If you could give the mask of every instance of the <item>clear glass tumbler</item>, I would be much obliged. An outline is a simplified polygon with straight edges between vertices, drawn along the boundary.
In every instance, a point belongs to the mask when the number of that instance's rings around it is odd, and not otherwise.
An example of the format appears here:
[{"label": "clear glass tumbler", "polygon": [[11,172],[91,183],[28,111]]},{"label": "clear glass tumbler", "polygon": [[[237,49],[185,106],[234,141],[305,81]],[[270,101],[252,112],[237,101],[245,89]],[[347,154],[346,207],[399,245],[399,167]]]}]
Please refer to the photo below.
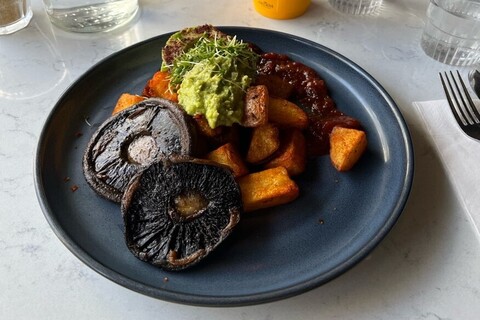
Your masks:
[{"label": "clear glass tumbler", "polygon": [[468,66],[480,62],[480,0],[431,0],[427,10],[427,19],[421,41],[421,46],[426,54],[436,60],[446,64],[457,66]]},{"label": "clear glass tumbler", "polygon": [[0,0],[0,35],[10,34],[26,27],[29,23],[31,19],[33,14],[31,9],[29,0]]},{"label": "clear glass tumbler", "polygon": [[109,31],[124,25],[133,19],[138,10],[138,0],[43,0],[46,11],[52,23],[57,26],[68,31],[77,32],[94,32]]},{"label": "clear glass tumbler", "polygon": [[366,15],[373,14],[377,13],[382,4],[383,0],[329,0],[330,5],[339,11],[350,14],[357,15]]}]

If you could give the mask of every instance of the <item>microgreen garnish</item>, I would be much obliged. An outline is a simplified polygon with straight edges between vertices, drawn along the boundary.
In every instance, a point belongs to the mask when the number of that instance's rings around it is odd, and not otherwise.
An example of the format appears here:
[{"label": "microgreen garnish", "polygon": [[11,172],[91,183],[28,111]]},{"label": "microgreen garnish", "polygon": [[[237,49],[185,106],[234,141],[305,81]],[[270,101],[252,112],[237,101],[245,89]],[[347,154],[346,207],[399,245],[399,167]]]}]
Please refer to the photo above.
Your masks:
[{"label": "microgreen garnish", "polygon": [[231,59],[243,69],[248,70],[253,74],[256,68],[256,64],[259,56],[251,50],[248,44],[236,39],[236,37],[231,37],[227,38],[223,37],[217,37],[211,38],[207,36],[202,36],[197,41],[194,46],[189,49],[174,60],[173,65],[168,66],[171,71],[171,84],[174,86],[179,85],[182,81],[186,73],[192,69],[197,64],[204,60],[209,60],[214,63],[216,59],[224,60],[224,58]]}]

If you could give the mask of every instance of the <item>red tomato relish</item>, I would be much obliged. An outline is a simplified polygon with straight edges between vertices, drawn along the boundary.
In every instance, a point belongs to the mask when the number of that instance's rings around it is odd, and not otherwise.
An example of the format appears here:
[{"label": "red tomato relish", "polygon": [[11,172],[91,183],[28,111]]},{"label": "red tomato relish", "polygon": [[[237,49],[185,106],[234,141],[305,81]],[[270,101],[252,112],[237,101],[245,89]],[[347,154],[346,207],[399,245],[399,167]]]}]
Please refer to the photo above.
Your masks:
[{"label": "red tomato relish", "polygon": [[293,87],[293,99],[297,100],[300,104],[307,112],[309,116],[309,127],[306,132],[306,136],[309,154],[313,156],[323,155],[329,153],[329,135],[335,126],[360,129],[361,125],[359,121],[345,114],[337,109],[333,99],[329,96],[327,87],[325,81],[319,77],[315,70],[299,62],[294,61],[285,55],[276,53],[263,53],[257,67],[257,73],[261,75],[275,75],[290,83]]}]

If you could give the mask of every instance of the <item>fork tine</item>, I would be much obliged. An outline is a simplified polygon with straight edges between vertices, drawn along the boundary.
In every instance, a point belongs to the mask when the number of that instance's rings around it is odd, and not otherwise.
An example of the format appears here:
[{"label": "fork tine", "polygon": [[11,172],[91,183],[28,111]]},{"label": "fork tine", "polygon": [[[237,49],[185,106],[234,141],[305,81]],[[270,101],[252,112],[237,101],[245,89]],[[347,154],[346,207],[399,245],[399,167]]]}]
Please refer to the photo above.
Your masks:
[{"label": "fork tine", "polygon": [[[454,75],[452,71],[450,71],[450,78],[446,77],[450,87],[452,95],[453,95],[456,103],[456,108],[459,112],[464,120],[463,125],[467,125],[476,123],[478,119],[474,115],[472,108],[465,100],[464,96],[469,96],[468,90],[464,86],[464,92],[461,91],[459,86],[458,81],[462,82],[464,81],[461,78],[460,74],[457,70],[458,78],[460,80],[457,81]],[[455,91],[450,81],[451,78],[454,85]],[[460,102],[461,99],[461,104]],[[473,105],[473,100],[472,103]]]},{"label": "fork tine", "polygon": [[470,114],[475,123],[479,123],[480,121],[480,114],[475,105],[471,97],[463,80],[460,75],[459,71],[457,69],[457,75],[460,81],[464,94],[468,101],[468,105],[464,104],[470,107],[468,108],[467,106],[467,110],[471,113]]},{"label": "fork tine", "polygon": [[[452,85],[450,81],[451,78],[456,90],[453,94],[455,99],[457,103],[457,110],[460,110],[460,112],[462,116],[465,121],[465,124],[471,124],[471,118],[466,107],[466,103],[464,98],[452,71],[450,71],[450,80],[448,77],[447,79],[451,88],[452,88],[453,91]],[[461,104],[459,100],[461,100]]]},{"label": "fork tine", "polygon": [[[460,89],[452,71],[450,71],[450,78],[447,78],[448,81],[456,102],[457,104],[457,111],[459,111],[464,120],[464,125],[468,125],[473,123],[475,121],[473,121],[469,111],[468,112],[468,107],[463,95]],[[451,79],[454,85],[455,89],[453,89],[453,87],[451,83],[450,84],[450,79]]]},{"label": "fork tine", "polygon": [[[453,114],[458,124],[461,126],[465,125],[464,120],[460,118],[459,114],[451,97],[453,95],[456,101],[456,102],[458,106],[458,101],[455,94],[453,92],[453,88],[448,78],[448,73],[447,75],[446,71],[444,76],[440,71],[439,75],[440,75],[442,85],[447,98],[448,103]],[[447,87],[446,83],[448,80],[449,88]],[[444,79],[445,76],[446,81]]]}]

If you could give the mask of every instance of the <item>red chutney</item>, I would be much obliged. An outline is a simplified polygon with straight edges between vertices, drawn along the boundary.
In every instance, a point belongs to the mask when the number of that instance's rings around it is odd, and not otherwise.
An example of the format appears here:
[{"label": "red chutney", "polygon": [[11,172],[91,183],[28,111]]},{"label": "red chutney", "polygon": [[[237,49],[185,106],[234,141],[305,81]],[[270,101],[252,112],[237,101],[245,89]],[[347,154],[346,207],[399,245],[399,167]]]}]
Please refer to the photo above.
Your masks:
[{"label": "red chutney", "polygon": [[291,60],[288,56],[275,53],[262,53],[257,69],[257,73],[261,75],[272,75],[277,76],[290,83],[293,87],[293,99],[297,100],[305,109],[309,115],[309,127],[307,130],[306,135],[309,154],[313,156],[327,154],[329,151],[329,136],[334,126],[339,126],[351,128],[360,128],[361,125],[359,121],[337,110],[333,99],[329,96],[325,81],[311,68],[301,63]]}]

